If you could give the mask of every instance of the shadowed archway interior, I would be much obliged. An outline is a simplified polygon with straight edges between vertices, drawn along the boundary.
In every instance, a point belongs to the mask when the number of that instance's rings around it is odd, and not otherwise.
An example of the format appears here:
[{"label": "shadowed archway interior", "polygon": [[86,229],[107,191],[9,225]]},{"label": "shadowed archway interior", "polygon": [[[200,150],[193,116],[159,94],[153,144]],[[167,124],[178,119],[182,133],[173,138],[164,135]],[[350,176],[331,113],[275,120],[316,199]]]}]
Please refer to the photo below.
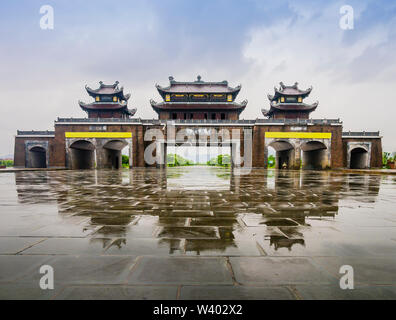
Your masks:
[{"label": "shadowed archway interior", "polygon": [[357,147],[351,150],[350,161],[350,168],[353,169],[363,169],[368,167],[368,154],[367,150],[361,147]]},{"label": "shadowed archway interior", "polygon": [[71,152],[71,169],[95,169],[95,146],[91,142],[84,140],[78,140],[71,144],[70,148]]},{"label": "shadowed archway interior", "polygon": [[294,156],[294,146],[290,143],[286,141],[281,140],[277,140],[269,144],[269,146],[273,148],[275,150],[276,154],[275,159],[276,157],[275,166],[278,169],[290,169],[292,165],[292,163]]},{"label": "shadowed archway interior", "polygon": [[302,155],[302,169],[324,169],[325,165],[326,157],[326,152],[327,148],[322,142],[318,141],[310,141],[301,145]]},{"label": "shadowed archway interior", "polygon": [[46,152],[45,148],[38,146],[34,146],[36,147],[32,147],[29,151],[30,167],[33,168],[45,168],[47,167],[46,160]]}]

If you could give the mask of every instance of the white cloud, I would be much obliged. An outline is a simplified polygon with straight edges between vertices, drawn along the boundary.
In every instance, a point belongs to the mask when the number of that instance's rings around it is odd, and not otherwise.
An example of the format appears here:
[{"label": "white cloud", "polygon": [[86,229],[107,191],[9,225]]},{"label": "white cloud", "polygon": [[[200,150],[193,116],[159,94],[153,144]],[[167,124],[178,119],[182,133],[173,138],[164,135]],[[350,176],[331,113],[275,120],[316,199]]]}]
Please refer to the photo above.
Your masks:
[{"label": "white cloud", "polygon": [[[315,118],[341,118],[344,122],[344,130],[380,130],[384,135],[384,147],[396,151],[396,144],[392,138],[396,133],[390,119],[396,117],[396,110],[390,106],[396,99],[394,85],[396,66],[396,59],[390,50],[394,45],[391,41],[392,33],[392,21],[387,24],[378,24],[366,29],[364,33],[358,30],[359,24],[355,24],[355,29],[350,31],[341,30],[338,26],[339,6],[333,4],[320,10],[309,10],[306,4],[296,5],[291,7],[294,14],[271,25],[256,26],[248,32],[247,41],[243,49],[244,58],[252,64],[252,68],[245,75],[243,82],[248,85],[249,104],[269,108],[265,93],[272,93],[273,87],[281,81],[291,84],[298,80],[302,89],[313,85],[314,89],[307,101],[319,100],[319,107],[311,116]],[[360,6],[355,11],[355,18],[359,19],[364,7]],[[253,111],[258,114],[260,107]],[[346,34],[348,31],[356,34]]]}]

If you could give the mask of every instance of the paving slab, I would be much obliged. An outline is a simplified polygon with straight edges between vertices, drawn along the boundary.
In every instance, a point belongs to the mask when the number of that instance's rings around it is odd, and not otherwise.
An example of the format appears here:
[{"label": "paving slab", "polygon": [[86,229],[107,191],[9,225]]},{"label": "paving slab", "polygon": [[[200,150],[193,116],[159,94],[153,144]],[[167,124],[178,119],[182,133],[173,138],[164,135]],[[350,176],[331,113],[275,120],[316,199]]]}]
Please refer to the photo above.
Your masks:
[{"label": "paving slab", "polygon": [[355,282],[362,284],[377,284],[392,285],[396,284],[396,258],[394,257],[383,258],[379,257],[373,258],[349,257],[336,257],[332,258],[322,257],[316,257],[312,259],[320,266],[328,272],[333,275],[340,278],[343,275],[339,273],[341,266],[348,265],[352,267]]},{"label": "paving slab", "polygon": [[33,246],[23,251],[21,254],[25,255],[29,254],[52,255],[68,255],[85,254],[94,255],[103,253],[106,247],[111,243],[111,239],[91,238],[93,239],[83,238],[50,238]]},{"label": "paving slab", "polygon": [[162,239],[136,238],[134,239],[129,237],[127,238],[122,238],[114,240],[104,253],[104,254],[109,255],[153,255],[160,256],[177,255],[184,254],[184,249],[180,239]]},{"label": "paving slab", "polygon": [[185,243],[185,251],[187,255],[229,256],[258,256],[265,255],[264,251],[259,246],[255,241],[251,239],[247,240],[235,240],[213,239],[188,239]]},{"label": "paving slab", "polygon": [[[71,256],[56,256],[49,260],[46,264],[52,267],[54,271],[54,280],[55,286],[61,285],[80,284],[121,284],[125,283],[131,269],[135,262],[136,257],[110,256],[91,256],[87,255],[77,256]],[[18,282],[25,283],[38,283],[42,275],[38,273],[33,273],[18,280]]]},{"label": "paving slab", "polygon": [[128,284],[216,284],[233,284],[232,277],[225,258],[183,257],[142,257],[138,262],[136,266],[133,270],[128,280]]},{"label": "paving slab", "polygon": [[44,289],[46,290],[41,289],[38,282],[34,283],[0,283],[0,300],[49,300],[55,298],[57,294],[61,292],[63,288],[60,286],[55,286],[54,289]]},{"label": "paving slab", "polygon": [[45,238],[25,237],[0,237],[0,254],[15,254],[27,248],[44,240],[45,240]]},{"label": "paving slab", "polygon": [[40,266],[47,264],[51,257],[47,256],[34,256],[12,255],[0,255],[0,283],[13,282],[18,279],[28,274],[39,273]]},{"label": "paving slab", "polygon": [[286,287],[257,287],[235,286],[184,286],[181,288],[180,299],[191,300],[291,300],[295,299],[292,293]]},{"label": "paving slab", "polygon": [[60,294],[56,296],[55,300],[175,300],[177,297],[178,286],[98,286],[72,286],[64,289]]},{"label": "paving slab", "polygon": [[252,285],[263,284],[277,284],[310,283],[322,283],[324,284],[334,282],[335,278],[332,277],[327,273],[321,270],[313,264],[309,258],[284,258],[278,257],[274,258],[270,257],[230,257],[230,261],[236,279],[239,283]]},{"label": "paving slab", "polygon": [[396,286],[359,286],[352,289],[342,289],[338,286],[299,285],[295,286],[297,293],[302,299],[307,300],[396,300]]}]

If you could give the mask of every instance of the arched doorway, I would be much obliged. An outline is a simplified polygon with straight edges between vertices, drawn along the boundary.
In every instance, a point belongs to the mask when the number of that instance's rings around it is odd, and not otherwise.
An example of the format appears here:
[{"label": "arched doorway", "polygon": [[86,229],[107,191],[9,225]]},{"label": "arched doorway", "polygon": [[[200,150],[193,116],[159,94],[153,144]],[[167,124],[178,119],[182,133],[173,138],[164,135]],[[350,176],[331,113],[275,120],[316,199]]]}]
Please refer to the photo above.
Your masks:
[{"label": "arched doorway", "polygon": [[104,161],[102,166],[103,168],[118,169],[122,168],[122,151],[128,144],[126,141],[122,140],[112,140],[107,142],[103,145],[104,155]]},{"label": "arched doorway", "polygon": [[301,145],[302,155],[302,169],[323,169],[329,165],[327,161],[327,148],[325,144],[319,141],[310,141]]},{"label": "arched doorway", "polygon": [[350,151],[350,168],[353,169],[362,169],[367,168],[369,167],[368,162],[368,151],[365,149],[361,147],[356,147]]},{"label": "arched doorway", "polygon": [[74,142],[70,145],[71,157],[71,169],[95,169],[95,146],[91,142],[84,140],[79,140]]},{"label": "arched doorway", "polygon": [[29,159],[28,163],[28,167],[33,168],[45,168],[47,167],[46,154],[46,149],[43,147],[39,146],[35,146],[29,149],[29,151],[28,159]]},{"label": "arched doorway", "polygon": [[278,140],[271,142],[268,146],[273,148],[275,151],[275,168],[278,169],[291,169],[293,168],[294,160],[294,154],[295,150],[293,145],[287,141],[281,140]]}]

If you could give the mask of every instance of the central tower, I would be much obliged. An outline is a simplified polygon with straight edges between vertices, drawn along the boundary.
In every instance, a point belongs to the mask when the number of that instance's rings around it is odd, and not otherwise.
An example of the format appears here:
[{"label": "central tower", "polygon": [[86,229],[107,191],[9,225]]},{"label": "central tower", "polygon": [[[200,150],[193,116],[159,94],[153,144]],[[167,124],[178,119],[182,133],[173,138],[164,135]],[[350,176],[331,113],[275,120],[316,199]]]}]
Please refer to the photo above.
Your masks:
[{"label": "central tower", "polygon": [[127,104],[131,94],[124,94],[123,88],[118,86],[119,82],[117,81],[113,84],[107,85],[100,81],[99,83],[100,85],[98,89],[92,89],[87,86],[85,87],[87,92],[95,101],[87,104],[79,100],[79,104],[82,110],[88,113],[88,118],[128,118],[134,115],[137,109],[128,109]]},{"label": "central tower", "polygon": [[228,86],[228,81],[214,82],[206,82],[201,80],[201,76],[198,76],[196,81],[190,82],[181,82],[175,81],[171,75],[169,78],[170,84],[167,88],[156,84],[156,88],[164,101],[158,103],[152,100],[150,102],[154,110],[159,115],[159,119],[164,120],[188,120],[192,119],[203,120],[238,120],[240,114],[245,108],[247,104],[247,100],[240,103],[235,102],[235,99],[241,89],[241,85],[234,88]]},{"label": "central tower", "polygon": [[268,98],[270,102],[270,110],[262,109],[263,115],[269,118],[278,119],[309,119],[310,113],[314,111],[318,106],[318,102],[311,104],[304,103],[303,100],[308,97],[312,90],[312,87],[305,90],[298,89],[298,82],[291,86],[287,86],[282,82],[280,82],[280,88],[274,88],[275,92],[273,96],[268,94]]}]

